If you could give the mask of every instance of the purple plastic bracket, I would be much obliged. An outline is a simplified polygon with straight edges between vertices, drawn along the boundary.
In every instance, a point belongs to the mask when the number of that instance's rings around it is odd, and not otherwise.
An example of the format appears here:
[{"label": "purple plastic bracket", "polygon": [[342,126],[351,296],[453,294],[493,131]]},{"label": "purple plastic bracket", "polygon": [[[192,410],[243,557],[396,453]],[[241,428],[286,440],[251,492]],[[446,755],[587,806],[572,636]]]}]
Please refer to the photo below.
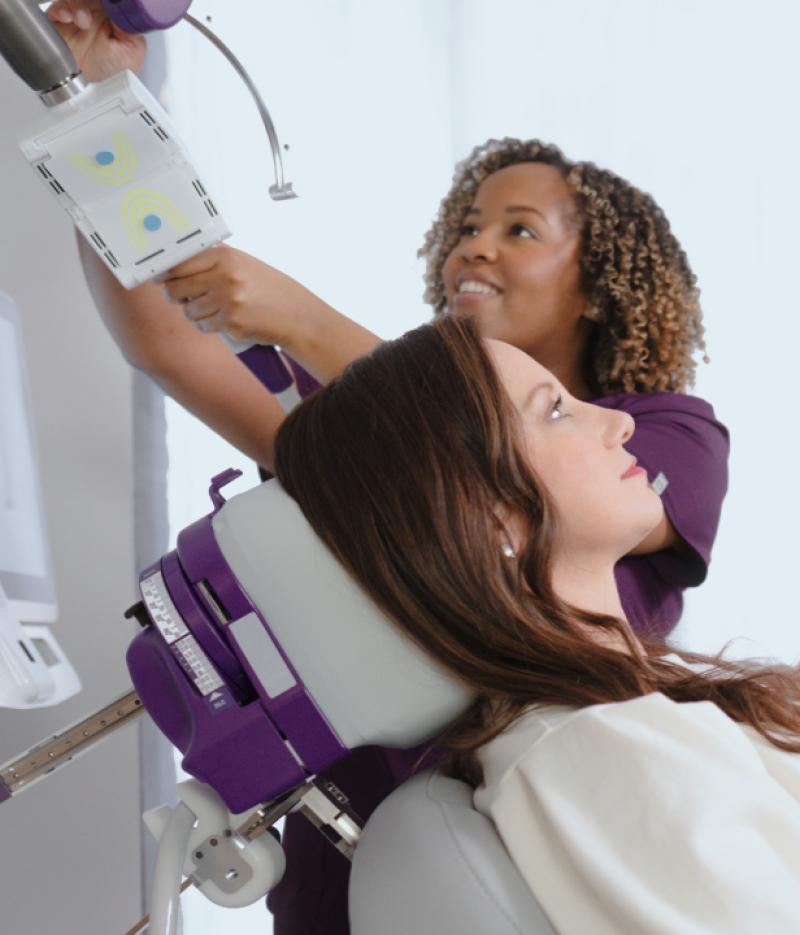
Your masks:
[{"label": "purple plastic bracket", "polygon": [[220,490],[243,474],[240,469],[229,468],[213,477],[209,489],[209,496],[214,507],[213,513],[216,514],[226,502],[225,498],[220,494]]},{"label": "purple plastic bracket", "polygon": [[272,800],[306,780],[306,773],[291,754],[257,699],[245,706],[229,705],[214,717],[208,710],[205,699],[197,693],[158,631],[151,627],[139,633],[128,648],[127,662],[133,683],[146,709],[159,728],[184,755],[183,766],[185,770],[214,788],[233,812],[242,812],[260,803]]},{"label": "purple plastic bracket", "polygon": [[0,779],[0,803],[10,799],[12,795],[6,784]]},{"label": "purple plastic bracket", "polygon": [[185,14],[193,0],[103,0],[103,6],[108,16],[118,27],[126,32],[134,34],[166,29],[176,24]]},{"label": "purple plastic bracket", "polygon": [[273,346],[256,344],[248,348],[237,355],[246,366],[272,394],[280,394],[289,388],[294,381],[293,375]]},{"label": "purple plastic bracket", "polygon": [[[251,613],[255,613],[295,679],[296,685],[274,699],[261,694],[261,703],[279,729],[289,740],[310,771],[319,772],[349,752],[321,711],[270,628],[268,622],[253,603],[231,571],[216,541],[210,517],[205,517],[186,528],[178,536],[177,551],[184,573],[190,582],[207,581],[230,615],[231,623]],[[241,664],[255,685],[259,683],[246,658],[240,654],[234,640],[232,648],[237,654]]]}]

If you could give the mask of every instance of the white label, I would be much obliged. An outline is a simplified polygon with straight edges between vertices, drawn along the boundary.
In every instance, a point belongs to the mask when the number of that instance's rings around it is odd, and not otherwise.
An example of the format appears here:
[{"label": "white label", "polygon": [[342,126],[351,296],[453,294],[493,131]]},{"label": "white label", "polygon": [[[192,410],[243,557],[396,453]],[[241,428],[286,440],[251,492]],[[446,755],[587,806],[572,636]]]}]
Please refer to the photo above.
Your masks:
[{"label": "white label", "polygon": [[187,627],[175,608],[160,572],[156,572],[141,583],[141,591],[144,602],[154,623],[161,633],[166,643],[171,644],[185,635],[189,632]]},{"label": "white label", "polygon": [[191,674],[196,686],[202,695],[208,696],[225,684],[210,661],[193,636],[188,635],[173,647],[173,651],[177,652],[184,664],[184,668]]},{"label": "white label", "polygon": [[662,471],[660,472],[653,481],[651,487],[657,495],[661,495],[670,483]]}]

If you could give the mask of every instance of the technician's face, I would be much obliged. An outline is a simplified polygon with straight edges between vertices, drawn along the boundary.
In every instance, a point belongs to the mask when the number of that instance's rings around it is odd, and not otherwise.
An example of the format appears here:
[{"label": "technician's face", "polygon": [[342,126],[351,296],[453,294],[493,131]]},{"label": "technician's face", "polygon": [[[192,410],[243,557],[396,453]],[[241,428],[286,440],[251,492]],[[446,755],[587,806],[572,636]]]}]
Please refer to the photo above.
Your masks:
[{"label": "technician's face", "polygon": [[577,322],[585,313],[587,302],[580,283],[579,255],[580,237],[572,195],[559,169],[540,163],[520,163],[501,169],[484,180],[463,223],[462,236],[446,260],[442,273],[450,312],[468,313],[477,319],[485,336],[508,342],[534,356],[547,356],[550,347],[570,338]]},{"label": "technician's face", "polygon": [[526,354],[504,342],[489,339],[486,343],[502,383],[519,413],[526,446],[532,466],[553,499],[558,513],[557,551],[575,558],[604,558],[614,562],[642,541],[660,521],[662,509],[659,498],[649,485],[646,472],[642,469],[631,471],[636,459],[623,448],[635,429],[633,419],[626,413],[593,405],[571,397],[550,372]]}]

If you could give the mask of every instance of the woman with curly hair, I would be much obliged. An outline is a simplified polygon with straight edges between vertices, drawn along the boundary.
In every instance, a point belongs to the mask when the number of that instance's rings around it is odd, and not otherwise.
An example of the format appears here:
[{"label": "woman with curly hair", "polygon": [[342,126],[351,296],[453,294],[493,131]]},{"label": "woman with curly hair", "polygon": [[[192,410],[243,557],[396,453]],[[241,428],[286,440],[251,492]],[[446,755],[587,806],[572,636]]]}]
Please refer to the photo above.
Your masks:
[{"label": "woman with curly hair", "polygon": [[[704,581],[727,483],[728,437],[709,404],[685,393],[693,385],[695,352],[705,352],[695,276],[663,213],[652,198],[621,178],[590,163],[569,161],[554,145],[505,138],[481,145],[459,167],[420,253],[427,260],[426,297],[436,313],[474,318],[484,336],[504,340],[529,354],[556,376],[573,398],[633,416],[638,429],[627,445],[660,496],[660,515],[656,526],[615,565],[615,576],[625,614],[636,632],[648,638],[665,639],[680,618],[683,589]],[[271,469],[282,410],[213,331],[278,345],[323,383],[333,378],[352,360],[374,349],[379,339],[285,275],[243,252],[220,245],[173,269],[163,289],[150,283],[128,292],[121,287],[81,237],[79,247],[87,279],[101,315],[129,362],[150,375],[173,397],[259,464]],[[348,931],[346,897],[349,866],[311,827],[289,818],[285,837],[290,870],[269,901],[276,916],[276,935],[339,935]],[[144,54],[143,39],[124,35],[110,25],[98,0],[57,0],[47,13],[70,45],[87,79],[98,80],[126,66],[137,71]],[[330,772],[364,817],[409,773],[418,757],[414,752],[362,750]],[[298,385],[305,392],[317,385],[298,367]]]},{"label": "woman with curly hair", "polygon": [[[482,202],[535,192],[538,200],[562,202],[556,210],[567,235],[579,234],[579,292],[586,301],[581,316],[595,327],[581,329],[587,335],[577,383],[592,396],[663,391],[683,392],[694,382],[694,351],[704,349],[703,328],[694,274],[663,213],[653,199],[619,177],[588,162],[570,163],[557,147],[532,140],[503,139],[480,144],[458,168],[452,189],[442,202],[437,219],[427,234],[419,254],[427,259],[425,298],[436,312],[445,312],[452,303],[451,274],[459,259],[458,242],[477,236]],[[541,359],[540,335],[553,327],[540,313],[536,331],[530,326],[531,308],[519,310],[525,324],[521,330],[511,319],[491,329],[512,332],[517,344],[520,330],[529,331],[527,352]],[[561,290],[560,303],[571,298],[573,310],[582,304],[574,295],[574,284],[554,283]],[[540,293],[532,298],[540,303],[548,297]],[[568,312],[559,319],[571,320]]]}]

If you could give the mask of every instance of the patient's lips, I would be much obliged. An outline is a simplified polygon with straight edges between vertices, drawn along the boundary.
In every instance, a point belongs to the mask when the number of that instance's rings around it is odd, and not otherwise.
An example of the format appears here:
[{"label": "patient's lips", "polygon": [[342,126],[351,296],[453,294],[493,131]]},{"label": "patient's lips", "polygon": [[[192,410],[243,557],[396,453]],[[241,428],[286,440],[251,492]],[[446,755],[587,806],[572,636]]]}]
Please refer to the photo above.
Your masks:
[{"label": "patient's lips", "polygon": [[625,479],[642,474],[646,476],[646,472],[645,469],[637,465],[636,459],[634,458],[626,471],[621,475],[621,479]]}]

